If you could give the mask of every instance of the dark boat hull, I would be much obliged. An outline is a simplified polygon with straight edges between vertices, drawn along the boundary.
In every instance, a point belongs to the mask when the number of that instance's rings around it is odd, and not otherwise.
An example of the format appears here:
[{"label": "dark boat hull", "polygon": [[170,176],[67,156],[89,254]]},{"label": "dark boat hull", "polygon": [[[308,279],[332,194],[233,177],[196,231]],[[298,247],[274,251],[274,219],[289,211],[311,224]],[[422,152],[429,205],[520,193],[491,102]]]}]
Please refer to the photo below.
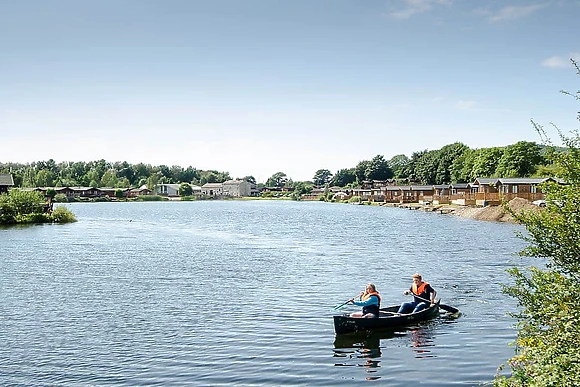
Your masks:
[{"label": "dark boat hull", "polygon": [[335,333],[340,334],[361,331],[365,331],[386,328],[394,328],[428,320],[436,316],[439,311],[439,301],[432,306],[419,312],[397,316],[393,314],[398,310],[399,306],[393,306],[381,309],[381,315],[377,318],[357,318],[351,317],[347,314],[334,316],[334,323]]}]

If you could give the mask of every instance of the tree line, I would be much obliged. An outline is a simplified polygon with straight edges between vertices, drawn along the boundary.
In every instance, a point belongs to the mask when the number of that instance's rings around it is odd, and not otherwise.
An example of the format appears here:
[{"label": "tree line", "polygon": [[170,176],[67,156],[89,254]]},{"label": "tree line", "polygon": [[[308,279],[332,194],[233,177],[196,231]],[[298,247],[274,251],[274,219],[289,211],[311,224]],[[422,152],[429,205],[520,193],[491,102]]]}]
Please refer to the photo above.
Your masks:
[{"label": "tree line", "polygon": [[[359,185],[364,181],[397,179],[406,183],[425,184],[468,183],[479,177],[509,177],[554,176],[555,168],[545,156],[545,147],[534,142],[520,141],[510,146],[473,149],[459,142],[443,146],[441,149],[414,152],[410,158],[403,154],[396,155],[387,161],[382,154],[371,159],[361,161],[353,168],[340,169],[333,174],[329,169],[318,169],[310,182],[294,181],[283,172],[277,172],[266,181],[265,186],[272,187],[292,187],[301,190],[309,186],[326,186],[353,187]],[[230,173],[213,170],[202,170],[189,166],[185,168],[175,165],[170,167],[166,165],[154,166],[142,163],[132,164],[125,161],[112,163],[104,160],[85,162],[57,162],[51,160],[28,163],[0,163],[0,173],[12,173],[16,187],[43,187],[66,186],[107,187],[119,188],[138,187],[145,185],[150,188],[163,183],[181,183],[185,182],[197,185],[208,183],[220,183],[231,179]],[[240,178],[256,185],[256,179],[251,175]]]}]

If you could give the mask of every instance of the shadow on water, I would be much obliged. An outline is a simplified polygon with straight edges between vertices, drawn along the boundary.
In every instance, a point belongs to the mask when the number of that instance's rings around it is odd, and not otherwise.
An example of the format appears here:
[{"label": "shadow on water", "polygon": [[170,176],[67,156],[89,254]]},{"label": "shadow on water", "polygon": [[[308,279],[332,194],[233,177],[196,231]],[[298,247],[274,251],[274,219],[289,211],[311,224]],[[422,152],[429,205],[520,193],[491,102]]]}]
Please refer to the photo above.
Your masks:
[{"label": "shadow on water", "polygon": [[334,355],[337,359],[334,366],[354,366],[364,368],[367,375],[365,380],[377,380],[381,377],[373,375],[380,366],[380,359],[382,355],[381,348],[381,340],[385,340],[406,335],[390,330],[382,330],[378,331],[360,332],[336,335],[334,343]]},{"label": "shadow on water", "polygon": [[380,376],[373,375],[379,367],[384,353],[388,352],[389,348],[404,346],[412,350],[416,358],[426,358],[435,357],[430,350],[435,346],[434,339],[438,324],[454,324],[461,313],[455,315],[445,314],[440,316],[435,321],[391,329],[386,329],[370,331],[364,331],[345,334],[336,334],[334,341],[334,355],[336,359],[335,366],[363,367],[367,375],[365,380],[378,380]]}]

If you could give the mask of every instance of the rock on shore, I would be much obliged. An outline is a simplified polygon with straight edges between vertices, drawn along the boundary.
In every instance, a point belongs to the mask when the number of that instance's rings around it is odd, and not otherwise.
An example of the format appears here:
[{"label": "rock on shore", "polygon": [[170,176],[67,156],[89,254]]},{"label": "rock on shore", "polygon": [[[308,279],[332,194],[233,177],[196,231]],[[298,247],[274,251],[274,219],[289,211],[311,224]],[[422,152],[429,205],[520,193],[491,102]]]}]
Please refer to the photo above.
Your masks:
[{"label": "rock on shore", "polygon": [[[506,212],[502,206],[489,206],[485,207],[462,207],[456,208],[453,214],[459,216],[472,219],[503,222],[514,222],[513,217],[507,212]],[[532,210],[530,211],[540,211],[539,207],[534,205],[526,199],[520,198],[514,198],[506,205],[515,212]]]}]

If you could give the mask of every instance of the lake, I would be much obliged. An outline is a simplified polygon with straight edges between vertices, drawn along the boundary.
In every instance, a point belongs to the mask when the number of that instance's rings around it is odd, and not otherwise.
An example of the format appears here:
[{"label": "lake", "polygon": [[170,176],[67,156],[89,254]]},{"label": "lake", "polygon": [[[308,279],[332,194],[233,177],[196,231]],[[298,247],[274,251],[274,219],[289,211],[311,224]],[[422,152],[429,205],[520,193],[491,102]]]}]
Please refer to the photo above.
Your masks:
[{"label": "lake", "polygon": [[[97,386],[188,385],[211,386],[226,385],[255,386],[300,385],[309,386],[370,385],[406,386],[416,382],[426,386],[475,385],[492,381],[498,366],[513,356],[514,320],[506,313],[517,310],[516,301],[501,293],[501,284],[511,283],[506,268],[524,263],[515,254],[525,245],[514,233],[525,230],[522,226],[465,219],[454,216],[392,208],[311,202],[269,201],[202,201],[192,202],[100,203],[66,205],[80,220],[73,224],[0,228],[1,255],[0,262],[0,385]],[[358,294],[369,281],[375,283],[385,306],[411,300],[402,294],[417,271],[436,289],[443,303],[461,309],[462,315],[455,319],[440,317],[424,324],[376,334],[335,337],[332,319],[333,307]],[[356,311],[361,308],[346,306],[342,311]]]}]

